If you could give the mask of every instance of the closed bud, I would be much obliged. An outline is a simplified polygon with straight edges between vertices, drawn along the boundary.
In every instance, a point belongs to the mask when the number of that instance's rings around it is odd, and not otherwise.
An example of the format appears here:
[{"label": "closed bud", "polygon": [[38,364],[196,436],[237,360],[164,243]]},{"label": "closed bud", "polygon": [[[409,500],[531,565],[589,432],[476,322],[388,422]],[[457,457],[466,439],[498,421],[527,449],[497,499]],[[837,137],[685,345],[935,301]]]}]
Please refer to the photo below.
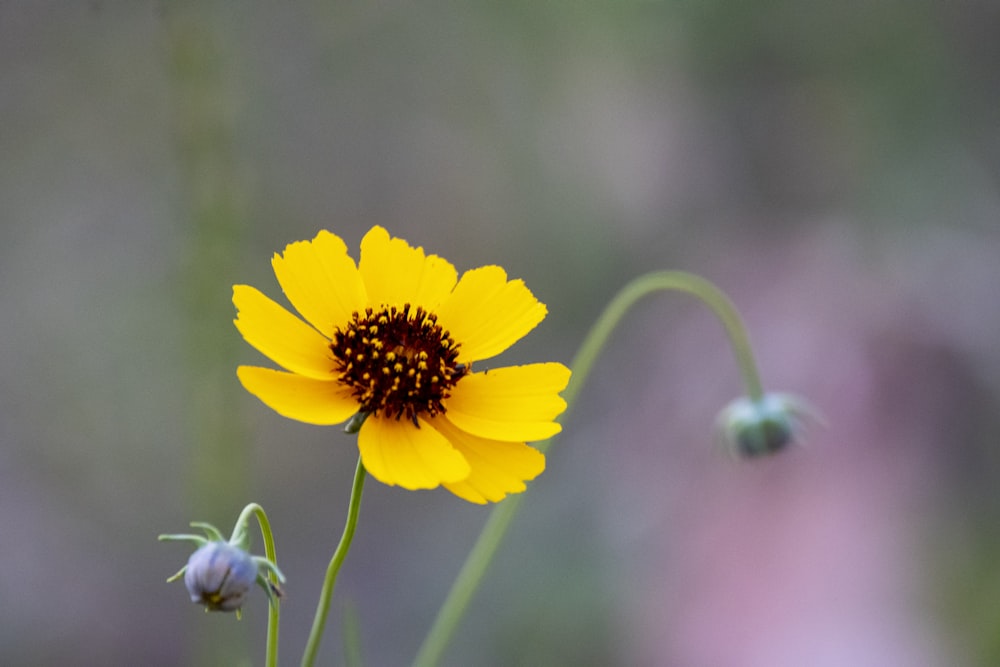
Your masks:
[{"label": "closed bud", "polygon": [[776,453],[800,439],[807,421],[818,421],[817,414],[805,401],[789,394],[769,393],[757,400],[742,397],[731,402],[720,414],[717,420],[720,441],[731,452],[741,457],[752,458]]},{"label": "closed bud", "polygon": [[204,536],[193,534],[167,534],[158,536],[161,541],[182,541],[194,543],[199,546],[182,569],[166,581],[171,582],[183,577],[186,586],[193,602],[203,605],[207,611],[236,612],[237,618],[254,582],[265,591],[271,604],[276,605],[283,592],[279,582],[285,582],[284,576],[273,561],[261,556],[253,556],[248,553],[250,540],[247,525],[254,510],[263,511],[255,504],[249,504],[241,514],[227,543],[218,528],[204,522],[192,522],[190,526],[200,528],[205,532]]},{"label": "closed bud", "polygon": [[188,561],[184,576],[184,581],[193,602],[204,605],[206,610],[228,612],[240,610],[251,588],[257,580],[258,566],[247,552],[226,542],[213,541],[201,547],[192,554]]}]

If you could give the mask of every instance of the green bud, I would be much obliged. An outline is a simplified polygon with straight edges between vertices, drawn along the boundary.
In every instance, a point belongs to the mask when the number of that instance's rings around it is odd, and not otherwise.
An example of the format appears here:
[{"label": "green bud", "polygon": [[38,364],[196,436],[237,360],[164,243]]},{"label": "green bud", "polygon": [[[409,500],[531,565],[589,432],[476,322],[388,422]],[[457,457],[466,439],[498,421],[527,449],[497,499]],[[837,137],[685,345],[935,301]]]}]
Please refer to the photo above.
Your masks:
[{"label": "green bud", "polygon": [[720,443],[737,456],[748,458],[754,458],[779,452],[800,439],[807,421],[819,421],[816,412],[803,400],[789,394],[769,393],[758,400],[742,397],[733,401],[722,411],[717,419]]}]

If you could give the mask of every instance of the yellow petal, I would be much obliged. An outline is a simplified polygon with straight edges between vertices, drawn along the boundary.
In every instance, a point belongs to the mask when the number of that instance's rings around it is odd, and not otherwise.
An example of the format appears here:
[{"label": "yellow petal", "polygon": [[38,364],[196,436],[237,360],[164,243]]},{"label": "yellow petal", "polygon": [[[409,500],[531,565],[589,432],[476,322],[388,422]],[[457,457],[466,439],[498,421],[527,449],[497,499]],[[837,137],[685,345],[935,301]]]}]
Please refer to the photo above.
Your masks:
[{"label": "yellow petal", "polygon": [[344,422],[358,410],[358,405],[346,388],[334,381],[323,381],[261,367],[239,366],[236,372],[245,389],[278,413],[288,418],[311,424],[328,425]]},{"label": "yellow petal", "polygon": [[276,276],[288,300],[305,319],[330,339],[333,335],[333,329],[349,322],[353,312],[362,310],[366,304],[366,296],[364,286],[353,259],[348,255],[346,246],[340,238],[324,229],[311,241],[301,241],[287,245],[282,256],[275,254],[271,262]]},{"label": "yellow petal", "polygon": [[381,227],[375,226],[362,239],[359,269],[365,285],[369,304],[374,306],[410,304],[432,310],[450,293],[457,280],[457,272],[449,262],[437,256],[425,256],[423,249],[409,246],[406,241],[398,238],[390,238],[387,231]]},{"label": "yellow petal", "polygon": [[533,329],[546,315],[546,307],[535,298],[521,280],[509,281],[504,270],[497,266],[487,266],[468,271],[463,274],[453,292],[437,309],[440,324],[459,344],[459,362],[470,362],[490,358],[502,352]]},{"label": "yellow petal", "polygon": [[233,289],[233,301],[239,313],[234,323],[247,342],[271,359],[289,371],[321,380],[332,379],[333,365],[328,340],[317,331],[255,288],[245,285],[235,285]]},{"label": "yellow petal", "polygon": [[419,429],[410,421],[372,416],[364,423],[358,435],[358,444],[364,466],[371,475],[385,484],[396,485],[409,489],[434,488],[445,482],[456,482],[468,476],[470,469],[464,458],[448,441],[443,435],[421,420]]},{"label": "yellow petal", "polygon": [[452,390],[452,395],[444,401],[448,420],[463,431],[485,438],[506,441],[533,441],[545,439],[559,432],[562,428],[552,420],[565,409],[566,403],[559,395],[568,382],[571,371],[560,363],[541,363],[521,366],[501,368],[471,374],[461,378]]},{"label": "yellow petal", "polygon": [[443,484],[448,490],[462,498],[474,503],[497,502],[509,494],[523,492],[526,487],[524,482],[533,479],[545,469],[545,457],[541,452],[521,442],[505,442],[481,438],[462,431],[449,422],[446,417],[438,417],[431,421],[431,425],[445,435],[468,462],[471,468],[469,476],[462,481]]}]

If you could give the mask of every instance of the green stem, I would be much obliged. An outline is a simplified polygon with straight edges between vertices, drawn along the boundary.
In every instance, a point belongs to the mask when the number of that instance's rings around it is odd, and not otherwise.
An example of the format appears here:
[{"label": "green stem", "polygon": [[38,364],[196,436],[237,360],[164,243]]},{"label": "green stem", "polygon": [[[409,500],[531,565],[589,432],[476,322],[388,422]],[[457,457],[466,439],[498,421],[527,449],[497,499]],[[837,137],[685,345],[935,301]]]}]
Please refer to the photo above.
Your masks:
[{"label": "green stem", "polygon": [[[657,291],[672,290],[691,294],[704,302],[723,324],[737,359],[747,394],[751,399],[758,400],[763,397],[763,389],[745,328],[731,300],[709,281],[692,274],[676,271],[661,271],[643,275],[630,282],[613,298],[589,332],[570,365],[573,371],[569,384],[562,394],[568,404],[559,421],[565,420],[596,360],[614,330],[629,309],[644,297]],[[522,495],[509,497],[494,508],[454,582],[413,663],[413,667],[432,667],[438,663],[521,503]],[[544,454],[553,444],[550,439],[533,445]]]},{"label": "green stem", "polygon": [[312,627],[301,663],[302,667],[311,667],[314,663],[325,626],[336,581],[340,568],[349,550],[356,529],[366,472],[360,457],[357,464],[353,483],[346,524],[340,541],[328,566]]},{"label": "green stem", "polygon": [[[260,528],[264,544],[266,558],[272,563],[277,564],[275,545],[269,520],[261,505],[255,503],[250,503],[243,509],[236,522],[236,532],[230,540],[237,540],[247,548],[249,547],[249,542],[245,532],[250,513],[256,517]],[[279,603],[276,599],[269,607],[265,667],[277,667],[278,640],[280,613]],[[271,572],[268,577],[275,585],[280,584],[275,574]]]},{"label": "green stem", "polygon": [[747,395],[753,400],[761,400],[764,392],[746,331],[738,312],[730,299],[711,282],[694,274],[678,271],[658,271],[639,276],[623,288],[608,305],[588,334],[572,363],[573,376],[562,396],[571,407],[597,357],[615,328],[629,309],[645,296],[660,291],[679,291],[696,297],[708,306],[724,326],[737,360]]},{"label": "green stem", "polygon": [[[266,651],[266,667],[277,667],[278,661],[278,645],[280,610],[280,602],[275,598],[278,596],[273,596],[275,600],[269,607],[269,612]],[[272,563],[277,564],[275,546],[273,536],[268,518],[262,507],[253,503],[254,513],[258,521],[264,542],[266,558]],[[271,571],[268,576],[275,585],[280,584],[275,573]]]}]

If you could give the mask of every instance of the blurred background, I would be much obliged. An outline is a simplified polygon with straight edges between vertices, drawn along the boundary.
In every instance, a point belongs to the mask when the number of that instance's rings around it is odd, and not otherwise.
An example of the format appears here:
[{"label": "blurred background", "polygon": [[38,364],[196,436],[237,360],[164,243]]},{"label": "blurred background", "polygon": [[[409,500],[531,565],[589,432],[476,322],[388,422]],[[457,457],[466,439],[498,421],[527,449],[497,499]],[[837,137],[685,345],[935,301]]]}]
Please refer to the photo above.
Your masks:
[{"label": "blurred background", "polygon": [[[715,414],[742,389],[720,325],[684,295],[651,297],[629,316],[601,358],[444,660],[454,666],[906,667],[1000,665],[1000,72],[1000,6],[992,0],[497,2],[183,2],[31,0],[0,3],[0,661],[6,665],[262,665],[267,602],[256,593],[241,621],[192,606],[181,583],[164,583],[188,558],[186,545],[156,543],[159,532],[186,532],[189,520],[211,521],[227,532],[244,504],[259,501],[270,515],[287,584],[281,639],[282,663],[297,664],[324,574],[344,521],[357,447],[338,430],[283,420],[241,389],[234,366],[264,361],[232,327],[231,285],[248,282],[279,298],[269,259],[286,245],[328,228],[356,246],[374,223],[467,269],[495,262],[526,282],[551,313],[535,332],[495,362],[569,361],[590,325],[618,288],[644,270],[688,269],[719,283],[745,314],[767,387],[807,395],[827,418],[802,447],[753,464],[732,461],[712,446]],[[412,493],[370,482],[321,653],[323,664],[341,664],[344,605],[356,608],[368,666],[408,665],[488,512],[441,491]]]}]

